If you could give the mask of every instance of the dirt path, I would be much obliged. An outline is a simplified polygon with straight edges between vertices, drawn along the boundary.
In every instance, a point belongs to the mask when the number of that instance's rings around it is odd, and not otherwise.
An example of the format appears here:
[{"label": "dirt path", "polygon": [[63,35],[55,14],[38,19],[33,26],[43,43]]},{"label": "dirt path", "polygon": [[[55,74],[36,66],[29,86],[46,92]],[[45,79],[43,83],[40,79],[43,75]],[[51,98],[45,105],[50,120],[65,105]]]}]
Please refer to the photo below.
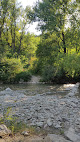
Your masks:
[{"label": "dirt path", "polygon": [[44,136],[38,136],[34,135],[26,136],[28,137],[18,134],[16,134],[16,135],[12,137],[13,136],[9,137],[11,136],[7,137],[6,137],[2,139],[0,139],[0,142],[44,142]]},{"label": "dirt path", "polygon": [[39,83],[41,78],[40,76],[32,76],[31,81],[30,79],[29,83]]}]

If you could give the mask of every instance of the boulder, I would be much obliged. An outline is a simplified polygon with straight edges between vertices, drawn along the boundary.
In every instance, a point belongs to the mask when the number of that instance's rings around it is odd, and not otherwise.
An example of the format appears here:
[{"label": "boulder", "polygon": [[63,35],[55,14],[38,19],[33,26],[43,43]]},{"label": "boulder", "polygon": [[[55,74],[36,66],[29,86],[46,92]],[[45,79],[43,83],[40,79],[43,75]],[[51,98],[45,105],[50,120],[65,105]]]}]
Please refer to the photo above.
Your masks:
[{"label": "boulder", "polygon": [[67,140],[63,137],[59,135],[53,134],[48,134],[46,138],[45,137],[45,142],[72,142],[68,140]]},{"label": "boulder", "polygon": [[6,91],[12,91],[9,87],[4,90]]},{"label": "boulder", "polygon": [[73,142],[80,142],[80,136],[78,136],[75,132],[75,130],[71,127],[68,129],[69,130],[64,133],[67,138]]},{"label": "boulder", "polygon": [[1,125],[0,126],[0,137],[4,137],[3,136],[11,134],[11,130],[10,130],[6,127],[7,126],[3,124]]}]

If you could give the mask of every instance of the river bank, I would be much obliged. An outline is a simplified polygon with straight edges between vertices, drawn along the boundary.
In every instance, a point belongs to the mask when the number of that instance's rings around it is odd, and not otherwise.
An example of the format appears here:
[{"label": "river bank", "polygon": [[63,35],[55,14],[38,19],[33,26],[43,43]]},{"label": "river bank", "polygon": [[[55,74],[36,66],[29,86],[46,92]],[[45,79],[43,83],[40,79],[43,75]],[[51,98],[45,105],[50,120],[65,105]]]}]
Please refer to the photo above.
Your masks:
[{"label": "river bank", "polygon": [[[79,83],[75,83],[77,84],[66,84],[59,87],[55,89],[54,88],[53,86],[50,87],[53,87],[48,93],[46,87],[46,92],[42,91],[41,94],[36,94],[39,92],[36,92],[35,96],[32,92],[32,95],[26,95],[26,90],[13,90],[9,88],[4,89],[6,90],[0,91],[0,117],[4,117],[4,113],[3,113],[6,108],[12,108],[12,111],[10,115],[13,115],[13,117],[16,117],[18,122],[23,122],[29,126],[33,126],[37,128],[38,132],[41,129],[45,130],[49,133],[51,133],[53,134],[57,132],[61,132],[66,138],[74,142],[79,142],[80,140],[80,106],[79,87]],[[29,93],[29,90],[27,90],[27,93]],[[74,134],[75,138],[74,140],[73,136]],[[64,95],[60,95],[63,94],[64,91]],[[50,91],[53,90],[52,92]],[[71,134],[71,138],[70,136]]]}]

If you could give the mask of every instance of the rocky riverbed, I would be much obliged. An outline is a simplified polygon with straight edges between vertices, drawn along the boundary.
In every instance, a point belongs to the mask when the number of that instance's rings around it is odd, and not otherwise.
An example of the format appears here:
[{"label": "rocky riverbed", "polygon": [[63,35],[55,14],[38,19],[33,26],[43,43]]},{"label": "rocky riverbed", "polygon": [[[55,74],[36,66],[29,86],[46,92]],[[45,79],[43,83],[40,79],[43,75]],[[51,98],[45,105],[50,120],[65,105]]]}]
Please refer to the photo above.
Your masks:
[{"label": "rocky riverbed", "polygon": [[[67,84],[62,86],[61,89],[57,90],[57,92],[54,91],[54,95],[52,95],[52,92],[48,92],[40,94],[37,94],[33,96],[25,95],[25,91],[16,90],[14,91],[9,88],[4,89],[6,90],[0,91],[0,117],[3,117],[4,110],[9,107],[12,108],[12,112],[13,116],[18,118],[17,121],[21,121],[25,123],[30,126],[36,126],[38,130],[41,128],[45,130],[47,130],[51,133],[53,132],[53,133],[52,136],[50,133],[46,138],[50,140],[48,142],[53,142],[51,141],[57,142],[59,142],[55,140],[57,139],[57,137],[64,140],[59,141],[61,142],[71,142],[69,141],[76,142],[80,142],[80,103],[79,92],[78,87],[79,89],[79,83],[75,83],[77,84]],[[61,136],[59,136],[53,135],[54,133],[55,132],[54,130],[58,131],[60,130],[63,134],[64,138]],[[61,92],[68,92],[64,94],[66,95],[61,95]],[[47,139],[46,141],[47,142]]]}]

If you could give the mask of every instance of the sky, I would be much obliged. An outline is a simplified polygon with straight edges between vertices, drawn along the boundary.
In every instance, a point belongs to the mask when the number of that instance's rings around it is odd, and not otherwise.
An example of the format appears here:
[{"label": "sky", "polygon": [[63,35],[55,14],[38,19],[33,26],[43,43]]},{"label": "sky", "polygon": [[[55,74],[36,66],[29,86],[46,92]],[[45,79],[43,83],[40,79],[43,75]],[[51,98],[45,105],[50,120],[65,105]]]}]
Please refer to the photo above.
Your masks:
[{"label": "sky", "polygon": [[[18,0],[16,1],[21,2],[22,6],[25,8],[27,6],[34,6],[34,4],[39,0]],[[34,22],[36,23],[31,24],[28,30],[30,33],[35,33],[33,34],[38,35],[42,33],[36,29],[38,24],[38,22]]]},{"label": "sky", "polygon": [[25,9],[26,6],[32,6],[39,0],[18,0],[18,2],[22,2],[21,3]]}]

